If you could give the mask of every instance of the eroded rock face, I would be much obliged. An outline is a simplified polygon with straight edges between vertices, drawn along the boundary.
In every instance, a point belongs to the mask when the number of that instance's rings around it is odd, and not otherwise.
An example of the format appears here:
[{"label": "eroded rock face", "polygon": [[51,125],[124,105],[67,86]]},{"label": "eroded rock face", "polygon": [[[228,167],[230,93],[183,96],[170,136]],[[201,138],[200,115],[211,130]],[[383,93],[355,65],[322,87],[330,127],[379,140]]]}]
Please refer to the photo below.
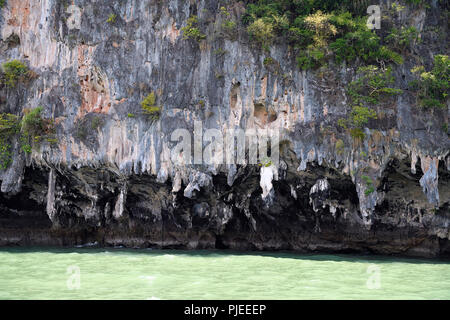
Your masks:
[{"label": "eroded rock face", "polygon": [[[0,245],[78,245],[95,242],[101,245],[122,245],[132,247],[186,248],[215,248],[344,252],[363,252],[431,256],[450,256],[450,163],[448,135],[438,125],[442,118],[448,118],[449,110],[438,110],[432,115],[418,110],[415,99],[406,91],[391,105],[378,106],[386,117],[369,122],[364,142],[357,144],[337,126],[337,120],[345,115],[348,109],[345,87],[355,74],[352,67],[334,66],[324,75],[299,70],[287,46],[280,44],[271,47],[270,55],[277,62],[269,67],[263,63],[265,55],[251,44],[242,29],[232,38],[220,35],[221,18],[217,1],[208,0],[196,1],[74,1],[81,10],[80,28],[68,24],[72,16],[63,0],[9,0],[1,13],[1,62],[16,58],[25,61],[40,76],[27,85],[1,90],[1,111],[19,114],[24,107],[43,107],[45,116],[56,120],[57,144],[44,143],[29,156],[24,156],[17,141],[12,164],[1,173]],[[176,144],[170,137],[176,129],[187,129],[194,134],[195,121],[201,121],[203,130],[216,129],[220,132],[238,128],[276,130],[280,132],[280,164],[180,165],[170,155]],[[207,39],[199,43],[183,39],[181,29],[192,14],[198,15]],[[427,37],[425,26],[433,25],[437,7],[408,13],[398,18],[406,20],[413,16],[414,25]],[[158,105],[163,106],[160,120],[152,122],[141,112],[140,101],[152,91],[156,93]],[[407,61],[395,70],[398,88],[406,89],[414,61]],[[416,48],[428,62],[440,49],[439,45],[425,42]],[[233,17],[239,20],[244,6],[237,1],[232,7]],[[113,25],[105,21],[112,12],[118,16]],[[345,146],[338,150],[337,139],[343,140]]]}]

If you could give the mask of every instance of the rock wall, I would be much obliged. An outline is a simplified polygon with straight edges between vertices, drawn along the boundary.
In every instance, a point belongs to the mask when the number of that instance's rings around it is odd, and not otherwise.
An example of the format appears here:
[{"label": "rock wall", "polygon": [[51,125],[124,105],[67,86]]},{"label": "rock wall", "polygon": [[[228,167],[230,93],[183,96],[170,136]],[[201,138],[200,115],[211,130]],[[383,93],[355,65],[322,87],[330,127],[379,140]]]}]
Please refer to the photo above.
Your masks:
[{"label": "rock wall", "polygon": [[[355,75],[355,68],[350,65],[334,65],[322,72],[299,70],[289,47],[280,42],[269,49],[275,64],[264,64],[265,53],[251,42],[243,27],[232,36],[221,32],[220,1],[153,0],[73,1],[39,0],[9,0],[1,12],[1,63],[15,58],[24,61],[39,76],[27,85],[1,89],[1,111],[20,115],[24,108],[43,107],[44,116],[55,120],[57,144],[43,143],[29,155],[24,155],[16,142],[12,164],[1,172],[0,219],[0,245],[80,245],[88,243],[111,246],[182,248],[215,248],[379,253],[430,256],[450,255],[450,144],[447,133],[441,130],[442,119],[448,120],[450,109],[423,112],[406,88],[416,61],[410,58],[394,70],[397,87],[407,90],[392,103],[377,106],[384,116],[369,123],[364,141],[357,143],[336,124],[349,110],[345,88]],[[176,129],[184,128],[194,132],[195,123],[201,121],[202,130],[216,129],[223,133],[236,128],[276,130],[280,133],[280,166],[240,164],[204,165],[200,164],[182,165],[173,161],[171,154],[176,144],[170,137]],[[409,8],[396,19],[417,26],[424,41],[413,49],[429,64],[434,56],[448,49],[427,28],[438,25],[439,5],[433,1],[430,8]],[[199,42],[183,38],[181,29],[195,13],[207,38]],[[149,121],[139,103],[151,92],[155,92],[162,111],[158,121]],[[233,1],[228,7],[237,22],[245,10],[244,3]],[[375,186],[374,192],[367,194],[364,176],[369,177]],[[71,4],[80,8],[80,25],[76,24]],[[114,23],[106,22],[110,14],[117,15]],[[392,2],[383,0],[381,8],[388,8]],[[19,43],[11,43],[11,37],[19,37]],[[345,143],[341,149],[336,146],[339,139]]]}]

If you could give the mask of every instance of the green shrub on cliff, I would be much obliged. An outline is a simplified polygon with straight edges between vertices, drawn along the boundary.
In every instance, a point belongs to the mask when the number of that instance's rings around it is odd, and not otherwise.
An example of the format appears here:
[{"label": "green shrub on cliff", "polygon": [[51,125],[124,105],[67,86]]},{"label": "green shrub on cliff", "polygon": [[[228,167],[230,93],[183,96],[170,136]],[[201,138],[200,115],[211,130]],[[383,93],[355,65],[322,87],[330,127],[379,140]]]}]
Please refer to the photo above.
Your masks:
[{"label": "green shrub on cliff", "polygon": [[407,28],[403,27],[399,29],[393,28],[390,34],[386,37],[386,41],[388,42],[390,46],[400,51],[404,51],[408,49],[414,43],[419,40],[419,33],[416,28],[412,26]]},{"label": "green shrub on cliff", "polygon": [[320,67],[324,62],[325,54],[319,49],[314,48],[314,46],[310,46],[305,50],[301,51],[297,58],[296,57],[298,67],[303,70],[314,69]]},{"label": "green shrub on cliff", "polygon": [[338,36],[334,42],[330,43],[330,48],[334,53],[336,61],[340,63],[344,61],[351,62],[358,58],[363,62],[368,63],[380,63],[378,62],[403,64],[403,57],[398,53],[393,51],[387,47],[382,45],[382,39],[373,31],[368,29],[366,23],[367,17],[353,17],[347,13],[342,13],[332,17],[332,23],[335,24],[339,31]]},{"label": "green shrub on cliff", "polygon": [[21,146],[22,150],[26,153],[31,153],[33,145],[38,145],[44,136],[48,135],[51,131],[52,123],[49,121],[42,118],[42,107],[38,107],[31,110],[26,110],[24,115],[21,121]]},{"label": "green shrub on cliff", "polygon": [[225,7],[221,7],[220,9],[220,13],[224,20],[221,25],[222,32],[226,35],[233,38],[236,34],[236,30],[237,26],[236,22],[230,19],[231,14]]},{"label": "green shrub on cliff", "polygon": [[156,103],[156,96],[154,92],[152,92],[148,95],[147,95],[141,103],[141,104],[144,109],[148,109],[150,106],[154,106]]},{"label": "green shrub on cliff", "polygon": [[361,129],[368,124],[370,118],[371,119],[377,119],[377,115],[375,111],[367,107],[361,106],[353,106],[351,114],[350,112],[349,120],[351,125],[357,128]]},{"label": "green shrub on cliff", "polygon": [[342,155],[344,153],[345,149],[345,144],[343,140],[342,139],[338,139],[335,144],[336,153],[339,155]]},{"label": "green shrub on cliff", "polygon": [[11,138],[15,135],[20,131],[20,121],[18,116],[11,114],[0,114],[0,169],[3,170],[9,166],[12,161],[11,144]]},{"label": "green shrub on cliff", "polygon": [[306,16],[304,20],[305,27],[313,33],[313,44],[315,48],[325,48],[328,44],[328,40],[338,34],[338,30],[335,25],[331,21],[334,14],[329,14],[323,13],[319,10],[313,14]]},{"label": "green shrub on cliff", "polygon": [[[345,61],[352,63],[358,59],[364,63],[378,63],[382,65],[391,63],[402,64],[404,60],[400,54],[383,45],[383,41],[375,32],[367,28],[367,15],[366,10],[369,2],[364,0],[358,1],[349,0],[345,1],[311,0],[288,1],[282,0],[261,0],[257,1],[247,1],[246,12],[242,19],[251,38],[262,46],[266,50],[276,39],[282,39],[292,47],[297,58],[298,66],[304,70],[318,68],[325,64],[327,59],[334,57],[338,63]],[[413,35],[412,29],[407,29],[406,32],[400,33],[400,47],[402,48]],[[391,40],[395,39],[393,34]]]},{"label": "green shrub on cliff", "polygon": [[361,67],[358,70],[358,78],[350,83],[347,91],[352,109],[347,118],[339,120],[338,124],[345,129],[350,129],[350,133],[353,138],[360,139],[364,139],[364,135],[363,128],[368,124],[370,119],[377,119],[377,113],[368,107],[381,103],[392,96],[402,93],[402,90],[392,87],[395,81],[391,69],[381,70],[377,66],[369,65],[371,66]]},{"label": "green shrub on cliff", "polygon": [[344,61],[351,62],[358,58],[367,63],[374,63],[382,61],[385,63],[390,63],[403,64],[403,57],[399,54],[391,50],[385,46],[380,46],[380,39],[374,32],[367,30],[362,30],[349,33],[330,44],[330,48],[334,52],[336,60],[339,64]]},{"label": "green shrub on cliff", "polygon": [[22,118],[16,115],[4,113],[0,114],[0,169],[4,170],[9,166],[12,161],[12,148],[11,144],[14,138],[19,138],[21,146],[21,150],[26,153],[31,153],[33,146],[39,145],[43,138],[47,138],[47,141],[51,142],[53,140],[51,136],[53,132],[53,122],[49,120],[42,118],[42,107],[39,107],[32,110],[25,110],[24,115]]},{"label": "green shrub on cliff", "polygon": [[4,114],[0,114],[0,136],[9,136],[14,134],[20,131],[20,124],[19,117],[15,115],[11,114],[7,114],[3,113]]},{"label": "green shrub on cliff", "polygon": [[7,62],[2,65],[3,69],[3,81],[5,85],[11,88],[15,87],[19,81],[24,80],[28,74],[29,72],[28,68],[25,64],[18,60],[13,60],[8,62]]},{"label": "green shrub on cliff", "polygon": [[364,175],[360,178],[365,182],[366,186],[364,193],[367,197],[375,191],[374,183],[372,179],[368,176]]},{"label": "green shrub on cliff", "polygon": [[335,11],[348,11],[354,15],[365,15],[367,7],[370,3],[366,0],[344,0],[340,1],[330,0],[261,0],[256,1],[252,0],[246,0],[246,11],[243,17],[243,22],[248,25],[258,18],[263,17],[271,17],[274,15],[287,15],[290,21],[294,20],[298,17],[306,16],[314,13],[320,10],[321,12],[329,13]]},{"label": "green shrub on cliff", "polygon": [[195,16],[191,16],[188,20],[186,26],[180,29],[183,31],[183,38],[186,39],[192,39],[198,42],[204,39],[206,39],[206,35],[203,34],[198,27],[198,18]]},{"label": "green shrub on cliff", "polygon": [[450,71],[450,60],[448,56],[444,55],[436,55],[434,59],[434,65],[431,71],[426,72],[424,67],[420,66],[413,69],[412,72],[418,74],[418,79],[411,84],[416,93],[419,105],[425,108],[445,108],[449,93]]},{"label": "green shrub on cliff", "polygon": [[43,131],[44,127],[44,123],[42,118],[41,115],[43,108],[41,107],[37,107],[37,108],[30,110],[26,110],[23,118],[21,124],[23,132],[31,134],[39,133]]},{"label": "green shrub on cliff", "polygon": [[229,37],[233,39],[236,35],[236,26],[237,28],[236,22],[228,20],[222,23],[221,28],[224,34]]},{"label": "green shrub on cliff", "polygon": [[11,146],[10,144],[1,137],[0,140],[0,170],[4,170],[8,168],[12,161]]},{"label": "green shrub on cliff", "polygon": [[367,16],[355,17],[347,12],[332,15],[330,18],[331,23],[335,25],[338,31],[336,40],[328,45],[335,56],[336,61],[339,63],[346,61],[350,63],[358,58],[365,63],[388,63],[403,64],[403,59],[401,55],[387,47],[382,45],[382,39],[374,31],[367,28]]},{"label": "green shrub on cliff", "polygon": [[300,23],[308,31],[309,43],[304,50],[300,50],[297,56],[297,64],[302,70],[315,69],[325,64],[325,57],[329,50],[328,49],[329,39],[337,35],[338,30],[332,22],[333,15],[322,13],[320,10],[315,13],[307,16],[302,19]]},{"label": "green shrub on cliff", "polygon": [[358,78],[350,83],[347,92],[351,100],[351,105],[372,104],[380,103],[384,99],[390,96],[401,94],[402,90],[392,87],[392,86],[396,80],[392,74],[392,69],[388,67],[388,68],[384,70],[372,65],[358,68]]},{"label": "green shrub on cliff", "polygon": [[156,96],[154,92],[151,92],[150,94],[145,97],[141,104],[144,114],[146,114],[150,120],[155,121],[157,121],[160,117],[161,113],[161,109],[160,107],[156,105]]},{"label": "green shrub on cliff", "polygon": [[269,46],[270,46],[275,38],[274,29],[273,25],[269,22],[261,18],[255,21],[246,28],[251,38],[263,46],[267,51]]},{"label": "green shrub on cliff", "polygon": [[113,14],[110,14],[107,20],[107,23],[113,24],[116,20],[117,16],[118,15],[111,13]]},{"label": "green shrub on cliff", "polygon": [[364,140],[365,136],[363,129],[368,123],[370,119],[378,119],[377,115],[375,111],[364,106],[353,106],[352,110],[348,117],[346,118],[339,119],[338,124],[345,129],[348,129],[350,134],[352,138],[357,139]]}]

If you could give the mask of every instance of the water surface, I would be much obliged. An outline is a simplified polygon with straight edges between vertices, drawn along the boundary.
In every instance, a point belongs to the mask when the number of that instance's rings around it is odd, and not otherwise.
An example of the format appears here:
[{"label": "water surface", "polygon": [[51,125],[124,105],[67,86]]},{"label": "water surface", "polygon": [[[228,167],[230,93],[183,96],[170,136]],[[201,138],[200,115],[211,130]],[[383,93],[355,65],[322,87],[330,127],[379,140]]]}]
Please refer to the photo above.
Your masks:
[{"label": "water surface", "polygon": [[285,253],[239,253],[223,251],[167,251],[100,249],[0,249],[0,299],[197,299],[450,299],[450,261],[407,259],[372,256],[322,255],[300,255]]}]

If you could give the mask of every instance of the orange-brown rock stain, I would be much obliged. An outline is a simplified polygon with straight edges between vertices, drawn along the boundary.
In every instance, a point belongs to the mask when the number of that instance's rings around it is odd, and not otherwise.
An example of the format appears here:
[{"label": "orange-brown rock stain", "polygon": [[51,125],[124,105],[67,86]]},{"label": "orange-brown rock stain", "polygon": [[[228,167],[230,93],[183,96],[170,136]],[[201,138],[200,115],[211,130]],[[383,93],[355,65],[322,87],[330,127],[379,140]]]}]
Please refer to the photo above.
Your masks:
[{"label": "orange-brown rock stain", "polygon": [[30,0],[8,0],[8,5],[11,14],[9,19],[7,20],[7,24],[16,27],[20,27],[24,31],[28,29],[29,27],[30,5]]},{"label": "orange-brown rock stain", "polygon": [[102,76],[92,63],[92,59],[95,47],[86,46],[85,44],[78,47],[78,67],[77,74],[78,74],[82,100],[82,103],[77,116],[79,118],[91,112],[108,114],[112,104],[110,97],[108,80],[106,78],[102,79]]}]

